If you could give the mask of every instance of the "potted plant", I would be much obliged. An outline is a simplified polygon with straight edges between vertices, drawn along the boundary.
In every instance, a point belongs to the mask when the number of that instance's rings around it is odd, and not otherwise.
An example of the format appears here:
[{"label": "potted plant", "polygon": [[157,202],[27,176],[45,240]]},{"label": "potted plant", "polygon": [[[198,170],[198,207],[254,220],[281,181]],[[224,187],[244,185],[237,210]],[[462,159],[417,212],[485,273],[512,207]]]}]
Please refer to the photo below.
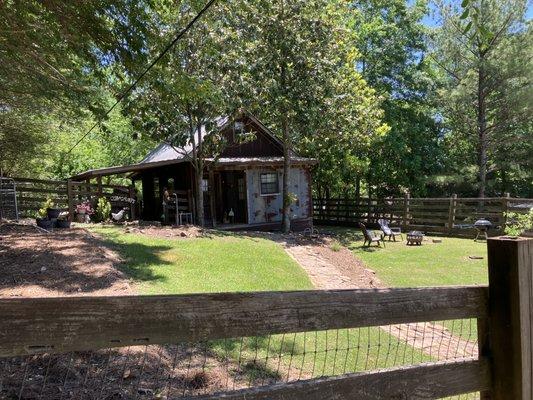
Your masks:
[{"label": "potted plant", "polygon": [[58,228],[70,228],[70,222],[68,218],[69,214],[68,212],[61,212],[58,217],[56,221],[55,226]]},{"label": "potted plant", "polygon": [[61,213],[61,209],[60,208],[56,208],[54,203],[51,199],[47,199],[46,203],[46,211],[48,219],[53,220],[57,219],[58,218],[60,213]]},{"label": "potted plant", "polygon": [[76,213],[77,221],[80,222],[86,222],[87,216],[94,214],[94,210],[91,204],[88,200],[86,200],[76,206]]},{"label": "potted plant", "polygon": [[47,210],[54,205],[51,199],[47,199],[44,203],[42,207],[38,210],[38,215],[36,219],[36,223],[38,227],[48,230],[53,228],[54,222],[54,221],[49,218]]}]

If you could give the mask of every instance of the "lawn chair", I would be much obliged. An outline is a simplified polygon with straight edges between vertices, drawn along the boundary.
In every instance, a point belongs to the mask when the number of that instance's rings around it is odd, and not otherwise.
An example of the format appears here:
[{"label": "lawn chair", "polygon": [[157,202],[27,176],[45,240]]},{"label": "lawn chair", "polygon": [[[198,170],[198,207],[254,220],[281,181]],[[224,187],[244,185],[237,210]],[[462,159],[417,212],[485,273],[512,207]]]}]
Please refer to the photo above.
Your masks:
[{"label": "lawn chair", "polygon": [[389,221],[385,219],[380,219],[379,218],[378,223],[382,232],[382,236],[383,240],[387,235],[390,242],[391,238],[395,241],[396,241],[396,236],[400,236],[401,240],[403,240],[403,236],[400,228],[390,228],[389,225]]},{"label": "lawn chair", "polygon": [[375,234],[374,231],[367,229],[367,228],[363,223],[359,223],[359,225],[363,234],[364,238],[363,246],[365,246],[368,241],[368,246],[369,246],[374,242],[376,242],[380,247],[380,243],[383,243],[383,247],[385,247],[385,243],[383,237],[381,237]]}]

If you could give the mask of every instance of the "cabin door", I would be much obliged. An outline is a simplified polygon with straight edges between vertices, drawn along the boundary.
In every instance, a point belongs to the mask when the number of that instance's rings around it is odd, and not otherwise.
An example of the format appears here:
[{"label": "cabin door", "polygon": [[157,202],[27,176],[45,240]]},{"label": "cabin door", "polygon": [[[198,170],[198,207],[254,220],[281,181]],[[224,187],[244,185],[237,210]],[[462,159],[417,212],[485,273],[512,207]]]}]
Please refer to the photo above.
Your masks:
[{"label": "cabin door", "polygon": [[244,171],[224,171],[220,173],[220,190],[218,198],[221,200],[218,205],[218,219],[223,223],[247,223],[247,207],[246,184]]}]

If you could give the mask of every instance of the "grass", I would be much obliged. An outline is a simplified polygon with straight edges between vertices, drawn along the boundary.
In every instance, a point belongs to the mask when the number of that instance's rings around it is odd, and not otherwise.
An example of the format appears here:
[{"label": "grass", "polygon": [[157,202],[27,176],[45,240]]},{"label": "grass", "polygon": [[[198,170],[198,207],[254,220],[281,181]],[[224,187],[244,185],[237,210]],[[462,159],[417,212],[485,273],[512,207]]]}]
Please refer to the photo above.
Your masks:
[{"label": "grass", "polygon": [[151,237],[145,235],[124,233],[120,229],[112,227],[95,227],[91,229],[100,235],[108,245],[118,252],[125,261],[119,268],[134,280],[136,289],[142,294],[170,294],[191,293],[313,289],[312,284],[303,269],[291,258],[286,254],[281,245],[270,240],[227,234],[216,235],[208,237],[181,239],[171,239]]},{"label": "grass", "polygon": [[[431,237],[427,237],[421,246],[407,246],[404,241],[390,242],[386,240],[385,247],[378,247],[374,245],[367,247],[363,246],[363,237],[358,229],[350,228],[328,227],[328,230],[335,234],[338,241],[348,248],[371,269],[376,272],[378,278],[385,284],[392,287],[409,287],[488,284],[487,249],[485,242],[476,242],[472,239],[443,237],[439,237],[442,243],[433,243]],[[449,329],[454,330],[455,334],[467,340],[477,337],[477,326],[465,320],[463,325],[471,327],[467,330],[460,329],[461,324],[450,321],[441,322]],[[480,259],[470,259],[469,256],[483,257]]]},{"label": "grass", "polygon": [[[225,233],[215,234],[209,237],[178,239],[156,238],[138,234],[124,233],[120,228],[99,226],[90,228],[102,237],[107,244],[121,255],[125,262],[119,268],[134,280],[136,289],[142,294],[168,294],[276,290],[304,290],[314,288],[305,272],[284,250],[279,244],[269,240]],[[379,327],[303,333],[287,335],[272,335],[268,338],[260,337],[215,342],[211,347],[221,357],[228,356],[234,360],[270,359],[265,366],[259,368],[253,362],[243,371],[253,379],[258,377],[286,378],[285,374],[298,369],[303,377],[338,374],[344,371],[359,371],[369,369],[389,367],[407,360],[419,362],[430,360],[425,354],[399,341]]]},{"label": "grass", "polygon": [[[374,245],[370,247],[362,247],[363,240],[358,230],[346,228],[327,228],[337,235],[340,242],[347,247],[371,269],[375,271],[379,279],[387,285],[395,287],[406,287],[456,285],[487,284],[488,280],[486,243],[476,242],[470,239],[441,237],[442,243],[432,243],[431,239],[423,242],[422,246],[408,246],[403,242],[386,242],[385,248]],[[479,256],[483,259],[470,259],[469,256]]]}]

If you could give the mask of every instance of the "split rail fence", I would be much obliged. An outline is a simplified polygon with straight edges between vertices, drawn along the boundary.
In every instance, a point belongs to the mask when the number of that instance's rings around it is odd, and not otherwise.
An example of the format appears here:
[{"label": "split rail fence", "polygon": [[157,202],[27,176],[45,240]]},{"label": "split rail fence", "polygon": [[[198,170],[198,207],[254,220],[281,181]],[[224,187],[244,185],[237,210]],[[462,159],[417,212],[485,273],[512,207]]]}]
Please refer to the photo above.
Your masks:
[{"label": "split rail fence", "polygon": [[314,224],[349,226],[356,226],[360,222],[372,225],[376,224],[378,219],[383,218],[388,219],[394,226],[400,226],[405,230],[420,230],[426,232],[444,233],[451,235],[470,236],[476,232],[472,224],[477,220],[483,218],[488,219],[493,225],[495,234],[502,233],[506,223],[506,212],[527,213],[533,206],[533,199],[504,197],[490,198],[460,198],[455,195],[449,198],[412,198],[408,195],[402,198],[393,198],[381,199],[365,198],[355,199],[351,198],[319,199],[313,199]]},{"label": "split rail fence", "polygon": [[253,400],[394,399],[434,399],[475,393],[483,399],[528,400],[532,399],[533,319],[533,239],[500,239],[488,240],[489,286],[477,286],[400,289],[232,293],[127,297],[16,298],[0,300],[0,398],[19,399],[137,399],[168,398]]},{"label": "split rail fence", "polygon": [[114,209],[127,208],[129,209],[131,219],[135,219],[135,192],[132,186],[97,184],[67,180],[48,180],[25,178],[13,178],[16,184],[16,189],[17,201],[19,212],[22,216],[30,215],[38,211],[47,199],[51,199],[54,203],[55,207],[69,210],[69,215],[73,217],[76,206],[86,200],[94,200],[101,197],[106,197],[111,203]]}]

